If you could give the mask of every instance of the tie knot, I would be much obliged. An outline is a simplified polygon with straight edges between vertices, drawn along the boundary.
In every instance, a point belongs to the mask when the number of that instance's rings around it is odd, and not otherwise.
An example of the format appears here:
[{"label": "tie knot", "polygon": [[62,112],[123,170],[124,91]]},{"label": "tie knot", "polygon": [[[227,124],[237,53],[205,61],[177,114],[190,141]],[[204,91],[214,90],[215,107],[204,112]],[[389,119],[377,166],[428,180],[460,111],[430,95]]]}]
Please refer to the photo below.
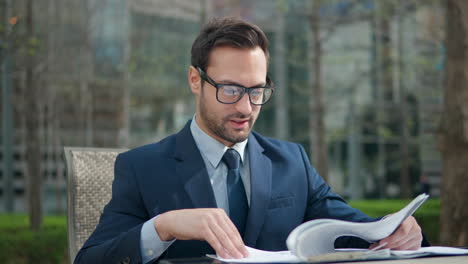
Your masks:
[{"label": "tie knot", "polygon": [[236,150],[232,149],[228,149],[225,153],[222,159],[228,168],[229,169],[239,169],[240,161],[240,156],[238,152]]}]

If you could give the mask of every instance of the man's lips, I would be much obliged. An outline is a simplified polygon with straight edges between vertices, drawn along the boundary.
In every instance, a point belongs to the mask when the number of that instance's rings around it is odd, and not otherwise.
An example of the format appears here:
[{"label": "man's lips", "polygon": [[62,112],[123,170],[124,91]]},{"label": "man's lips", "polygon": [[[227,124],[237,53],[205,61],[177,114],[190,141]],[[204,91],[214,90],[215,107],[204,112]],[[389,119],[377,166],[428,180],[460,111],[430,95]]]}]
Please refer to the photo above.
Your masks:
[{"label": "man's lips", "polygon": [[238,129],[247,127],[249,123],[249,119],[245,119],[247,120],[229,120],[230,124],[235,128],[239,128]]}]

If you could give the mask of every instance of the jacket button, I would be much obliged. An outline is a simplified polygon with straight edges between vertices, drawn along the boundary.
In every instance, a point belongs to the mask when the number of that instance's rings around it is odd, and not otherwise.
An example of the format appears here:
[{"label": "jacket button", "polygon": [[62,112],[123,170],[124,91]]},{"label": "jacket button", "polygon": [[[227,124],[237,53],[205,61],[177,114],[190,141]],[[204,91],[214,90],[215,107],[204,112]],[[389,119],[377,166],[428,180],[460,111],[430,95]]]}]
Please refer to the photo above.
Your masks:
[{"label": "jacket button", "polygon": [[121,263],[119,264],[129,264],[130,263],[130,259],[131,258],[127,257],[125,258],[119,262]]}]

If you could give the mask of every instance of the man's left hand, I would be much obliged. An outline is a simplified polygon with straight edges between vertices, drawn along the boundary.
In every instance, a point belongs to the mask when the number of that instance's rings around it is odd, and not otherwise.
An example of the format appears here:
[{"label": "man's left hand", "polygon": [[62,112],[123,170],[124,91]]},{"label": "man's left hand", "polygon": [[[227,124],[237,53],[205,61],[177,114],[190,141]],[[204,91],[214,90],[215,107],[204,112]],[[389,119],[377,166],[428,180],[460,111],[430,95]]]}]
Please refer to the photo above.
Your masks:
[{"label": "man's left hand", "polygon": [[422,240],[423,239],[421,229],[414,217],[410,216],[389,236],[370,246],[369,249],[372,249],[378,247],[391,249],[398,250],[416,250],[420,248]]}]

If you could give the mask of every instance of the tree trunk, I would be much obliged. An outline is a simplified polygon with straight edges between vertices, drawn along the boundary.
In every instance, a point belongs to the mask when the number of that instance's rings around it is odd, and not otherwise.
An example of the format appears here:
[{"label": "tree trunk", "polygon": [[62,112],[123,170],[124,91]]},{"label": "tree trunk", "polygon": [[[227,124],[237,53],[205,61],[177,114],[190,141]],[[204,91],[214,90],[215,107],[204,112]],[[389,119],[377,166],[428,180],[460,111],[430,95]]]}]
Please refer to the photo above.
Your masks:
[{"label": "tree trunk", "polygon": [[288,102],[287,71],[286,40],[285,15],[286,3],[281,0],[276,0],[276,7],[277,17],[275,23],[275,44],[274,55],[275,61],[274,66],[277,90],[276,88],[274,99],[275,101],[275,136],[280,139],[287,140],[289,137],[289,120],[288,111],[289,107]]},{"label": "tree trunk", "polygon": [[131,39],[130,28],[130,4],[131,3],[127,2],[126,13],[124,18],[127,24],[125,27],[126,33],[126,37],[124,42],[125,46],[124,51],[124,65],[125,69],[123,73],[123,81],[122,108],[120,122],[120,126],[118,136],[118,147],[126,147],[129,145],[130,129],[130,99],[131,95],[130,86],[130,71],[131,73],[130,64]]},{"label": "tree trunk", "polygon": [[398,87],[400,110],[399,108],[400,142],[400,151],[401,155],[400,160],[400,176],[401,198],[406,199],[411,198],[411,187],[409,171],[409,133],[407,125],[407,121],[408,109],[406,99],[405,79],[404,76],[405,72],[404,55],[403,28],[404,19],[403,15],[405,8],[405,0],[399,0],[396,12],[397,16],[397,66],[396,75],[398,76],[396,84]]},{"label": "tree trunk", "polygon": [[354,94],[352,94],[350,101],[348,117],[349,123],[347,124],[348,130],[348,140],[347,144],[348,158],[347,160],[348,164],[348,185],[350,189],[349,192],[349,198],[356,200],[364,198],[364,186],[365,180],[361,176],[361,138],[360,125],[361,123],[358,116],[356,114],[356,103],[354,99]]},{"label": "tree trunk", "polygon": [[91,86],[92,82],[94,82],[94,65],[92,57],[92,43],[91,38],[92,28],[91,28],[93,17],[98,15],[92,5],[94,2],[89,0],[85,0],[83,3],[83,11],[80,18],[80,24],[82,28],[82,34],[80,46],[80,59],[79,57],[80,65],[79,73],[80,83],[80,109],[83,127],[83,142],[84,146],[94,146],[94,95],[94,91]]},{"label": "tree trunk", "polygon": [[1,38],[0,54],[1,74],[2,97],[1,114],[2,118],[1,122],[2,130],[2,140],[1,149],[3,157],[3,166],[2,170],[3,176],[3,189],[5,205],[5,211],[11,214],[14,210],[13,175],[13,146],[15,141],[13,131],[14,127],[13,120],[13,105],[12,101],[13,95],[13,91],[11,83],[11,73],[10,52],[9,50],[13,44],[13,40],[8,38],[8,34],[11,30],[11,26],[9,22],[13,10],[11,0],[7,0],[4,4],[4,8],[3,12],[4,18],[1,19],[1,23],[5,25]]},{"label": "tree trunk", "polygon": [[317,0],[312,1],[312,8],[309,22],[312,35],[312,49],[313,55],[311,65],[312,69],[311,70],[312,83],[310,99],[310,116],[309,123],[310,131],[311,157],[312,163],[325,181],[328,181],[328,155],[327,146],[325,140],[325,132],[324,117],[325,113],[323,101],[322,83],[321,74],[322,51],[320,31],[320,15],[319,10],[321,1]]},{"label": "tree trunk", "polygon": [[441,128],[441,140],[440,145],[443,158],[443,168],[441,202],[441,244],[453,246],[466,246],[468,242],[468,207],[466,207],[466,199],[468,191],[468,89],[468,50],[466,44],[468,40],[468,1],[462,0],[449,0],[447,8],[447,58],[445,94]]},{"label": "tree trunk", "polygon": [[[35,78],[33,69],[35,64],[35,58],[33,53],[27,60],[26,67],[25,86],[25,102],[24,113],[26,118],[25,145],[25,151],[27,167],[27,179],[26,184],[28,203],[28,209],[31,229],[36,231],[40,229],[42,222],[42,178],[40,162],[41,162],[39,130],[40,126],[39,117],[40,104],[39,102],[40,94],[36,85],[37,81]],[[35,37],[33,17],[33,0],[26,0],[26,31],[29,38]]]},{"label": "tree trunk", "polygon": [[377,162],[377,167],[378,183],[381,187],[380,192],[380,197],[384,198],[386,194],[385,188],[387,181],[385,174],[387,170],[386,161],[387,163],[387,140],[384,131],[386,130],[388,123],[388,119],[386,116],[389,111],[395,111],[391,109],[393,97],[393,83],[392,60],[391,37],[391,14],[392,3],[388,1],[376,1],[376,12],[375,16],[377,55],[377,84],[376,99],[377,105],[376,109],[377,143],[378,147]]},{"label": "tree trunk", "polygon": [[380,132],[383,127],[383,113],[382,106],[383,102],[382,89],[382,80],[381,57],[380,51],[381,43],[380,23],[382,14],[380,6],[381,2],[376,2],[376,7],[373,13],[371,22],[372,38],[372,62],[371,66],[372,76],[372,86],[374,87],[373,96],[377,104],[375,108],[375,122],[377,141],[376,140],[377,147],[377,151],[375,179],[378,187],[379,198],[384,198],[386,193],[385,188],[386,177],[385,176],[385,147],[384,140]]}]

